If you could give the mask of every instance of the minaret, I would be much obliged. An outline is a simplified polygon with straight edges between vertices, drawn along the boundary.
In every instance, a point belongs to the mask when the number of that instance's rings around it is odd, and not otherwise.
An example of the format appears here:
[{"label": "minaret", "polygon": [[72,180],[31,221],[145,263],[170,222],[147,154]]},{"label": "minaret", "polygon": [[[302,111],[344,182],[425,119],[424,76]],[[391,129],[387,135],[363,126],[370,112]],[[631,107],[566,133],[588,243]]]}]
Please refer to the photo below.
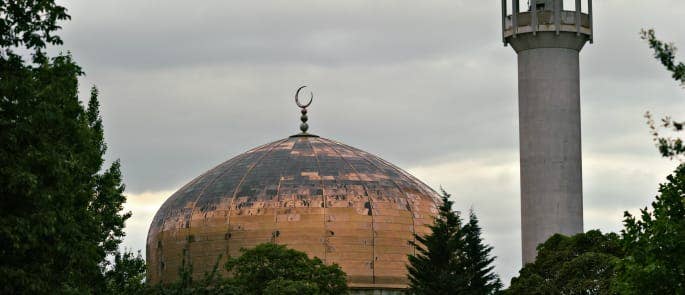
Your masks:
[{"label": "minaret", "polygon": [[[530,0],[524,12],[520,11],[519,0],[502,0],[502,24],[504,45],[510,44],[518,56],[519,123],[520,155],[522,256],[524,264],[535,260],[537,246],[555,233],[570,235],[582,232],[583,226],[581,140],[579,74],[579,54],[585,43],[593,40],[592,25],[592,0],[575,0],[575,10],[564,10],[563,0]],[[587,4],[587,13],[581,10]],[[507,9],[507,1],[510,5],[511,10]]]}]

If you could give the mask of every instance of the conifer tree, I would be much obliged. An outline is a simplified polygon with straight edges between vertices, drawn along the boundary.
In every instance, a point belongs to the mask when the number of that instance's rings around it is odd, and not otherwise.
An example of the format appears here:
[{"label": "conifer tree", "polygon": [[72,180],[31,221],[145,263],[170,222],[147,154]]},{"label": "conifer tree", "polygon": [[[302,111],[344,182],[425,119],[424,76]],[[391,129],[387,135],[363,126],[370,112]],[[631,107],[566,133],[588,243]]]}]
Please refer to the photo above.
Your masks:
[{"label": "conifer tree", "polygon": [[468,280],[468,290],[463,294],[471,294],[475,295],[486,294],[493,294],[499,290],[502,286],[501,282],[497,274],[493,272],[494,268],[493,264],[496,258],[490,255],[494,247],[484,244],[481,237],[481,229],[478,223],[478,219],[474,211],[470,209],[469,222],[463,227],[465,242],[465,247],[464,256],[466,269],[466,273]]},{"label": "conifer tree", "polygon": [[430,227],[431,233],[425,236],[415,234],[415,242],[410,243],[416,248],[416,255],[409,255],[408,275],[411,294],[452,294],[456,292],[463,291],[466,284],[466,279],[463,275],[464,265],[461,257],[464,246],[463,232],[460,231],[461,221],[458,215],[452,211],[453,202],[449,199],[450,195],[442,191],[442,203],[439,208],[438,216],[436,216],[434,222]]},{"label": "conifer tree", "polygon": [[492,272],[491,262],[495,259],[488,256],[492,248],[482,244],[480,237],[480,228],[474,214],[467,225],[462,228],[462,221],[458,213],[452,210],[453,202],[449,199],[450,195],[442,190],[442,203],[439,208],[439,212],[430,228],[432,233],[424,236],[415,234],[415,241],[411,243],[416,249],[416,255],[409,255],[408,273],[410,293],[415,294],[492,294],[500,288],[499,279]]}]

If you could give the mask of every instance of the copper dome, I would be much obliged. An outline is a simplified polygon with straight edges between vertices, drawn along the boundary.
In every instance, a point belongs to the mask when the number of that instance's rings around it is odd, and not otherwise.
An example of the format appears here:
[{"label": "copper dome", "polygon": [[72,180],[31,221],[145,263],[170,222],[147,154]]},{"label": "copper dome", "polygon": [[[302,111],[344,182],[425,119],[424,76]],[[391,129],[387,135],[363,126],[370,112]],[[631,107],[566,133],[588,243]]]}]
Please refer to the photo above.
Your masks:
[{"label": "copper dome", "polygon": [[176,280],[183,255],[190,261],[196,274],[201,274],[211,269],[219,256],[238,256],[240,248],[248,248],[264,242],[280,243],[320,258],[327,263],[338,263],[347,274],[351,288],[393,289],[406,287],[406,269],[407,255],[415,250],[409,243],[413,239],[413,233],[426,233],[434,215],[439,198],[436,192],[406,172],[374,155],[332,140],[309,135],[288,137],[253,149],[217,166],[188,183],[167,199],[156,214],[149,230],[147,241],[147,259],[149,267],[149,279],[154,282]]}]

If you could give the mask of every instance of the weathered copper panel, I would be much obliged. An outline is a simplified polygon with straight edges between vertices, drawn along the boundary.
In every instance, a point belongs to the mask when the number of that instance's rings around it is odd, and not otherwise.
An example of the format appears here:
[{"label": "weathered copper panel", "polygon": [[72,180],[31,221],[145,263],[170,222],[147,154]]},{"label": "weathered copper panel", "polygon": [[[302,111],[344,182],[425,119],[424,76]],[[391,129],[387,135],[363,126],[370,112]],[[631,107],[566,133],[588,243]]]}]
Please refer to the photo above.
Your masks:
[{"label": "weathered copper panel", "polygon": [[292,137],[255,148],[212,169],[181,188],[166,201],[157,213],[150,227],[147,244],[147,255],[150,282],[175,281],[183,258],[192,263],[195,274],[199,275],[211,269],[221,255],[221,263],[229,256],[240,255],[240,248],[249,248],[263,242],[275,242],[305,252],[326,262],[339,264],[347,274],[351,287],[406,288],[406,269],[407,255],[415,250],[409,245],[414,233],[426,233],[436,211],[437,193],[409,174],[373,155],[331,140],[312,136],[307,137]]}]

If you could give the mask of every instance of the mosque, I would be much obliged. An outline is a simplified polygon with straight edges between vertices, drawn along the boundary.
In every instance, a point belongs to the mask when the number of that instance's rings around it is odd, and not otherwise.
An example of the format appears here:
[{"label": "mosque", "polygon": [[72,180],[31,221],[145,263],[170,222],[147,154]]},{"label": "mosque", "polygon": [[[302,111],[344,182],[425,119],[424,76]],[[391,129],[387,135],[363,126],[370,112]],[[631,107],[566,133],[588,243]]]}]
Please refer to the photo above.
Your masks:
[{"label": "mosque", "polygon": [[[213,269],[218,257],[239,256],[241,248],[250,248],[265,242],[283,244],[329,263],[338,263],[348,276],[348,284],[354,293],[396,294],[407,288],[407,255],[415,252],[411,243],[415,234],[424,235],[428,232],[440,201],[437,193],[412,175],[376,156],[339,142],[308,133],[307,110],[312,98],[305,105],[299,102],[300,87],[294,98],[302,111],[300,133],[252,149],[221,164],[199,176],[170,196],[157,212],[149,229],[146,250],[149,281],[154,283],[176,281],[182,261],[191,262],[196,275]],[[502,0],[502,39],[505,45],[511,45],[518,55],[521,182],[522,257],[524,264],[535,260],[537,245],[555,233],[572,234],[583,231],[580,125],[579,54],[586,41],[592,42],[592,0],[575,0],[575,10],[564,10],[564,0],[531,0],[524,11],[520,11],[519,0]]]}]

